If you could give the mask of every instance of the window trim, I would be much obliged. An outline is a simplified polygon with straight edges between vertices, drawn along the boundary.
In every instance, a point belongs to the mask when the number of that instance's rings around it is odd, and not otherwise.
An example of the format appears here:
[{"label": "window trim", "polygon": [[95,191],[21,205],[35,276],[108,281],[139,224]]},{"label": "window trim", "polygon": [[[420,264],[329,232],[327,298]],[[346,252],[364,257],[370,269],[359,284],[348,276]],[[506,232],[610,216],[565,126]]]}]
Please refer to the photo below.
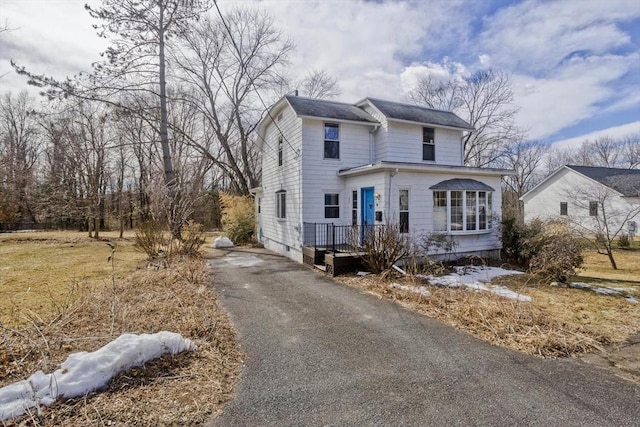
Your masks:
[{"label": "window trim", "polygon": [[[432,228],[434,232],[446,233],[454,235],[477,234],[485,234],[493,231],[492,221],[493,213],[493,191],[479,190],[432,190],[433,203],[432,220]],[[459,229],[452,229],[452,193],[460,193],[461,200],[461,216],[462,222]],[[467,205],[468,198],[467,193],[475,193],[475,207],[475,228],[469,230],[467,223],[468,210]],[[444,230],[436,230],[435,224],[436,216],[436,208],[440,208],[444,207],[446,212],[445,217],[446,224]],[[446,199],[442,201],[442,194],[436,199],[436,193],[446,193]],[[436,206],[436,200],[445,203],[444,206],[440,205]],[[485,208],[484,219],[482,209],[483,205]],[[480,193],[484,193],[484,198],[482,198]],[[484,199],[484,204],[479,203]],[[484,222],[484,228],[480,227]]]},{"label": "window trim", "polygon": [[[323,160],[340,160],[340,127],[339,123],[327,122],[323,122]],[[328,142],[337,144],[337,157],[326,157],[327,152],[326,145]],[[326,136],[326,127],[334,127],[338,130],[338,135],[337,139],[328,139]]]},{"label": "window trim", "polygon": [[275,216],[277,220],[286,220],[286,190],[280,190],[275,193],[276,197],[275,210]]},{"label": "window trim", "polygon": [[[435,162],[436,160],[436,128],[423,126],[422,129],[422,161]],[[425,159],[425,146],[433,147],[433,159]],[[427,130],[431,130],[434,138],[429,141],[425,141],[425,134]]]}]

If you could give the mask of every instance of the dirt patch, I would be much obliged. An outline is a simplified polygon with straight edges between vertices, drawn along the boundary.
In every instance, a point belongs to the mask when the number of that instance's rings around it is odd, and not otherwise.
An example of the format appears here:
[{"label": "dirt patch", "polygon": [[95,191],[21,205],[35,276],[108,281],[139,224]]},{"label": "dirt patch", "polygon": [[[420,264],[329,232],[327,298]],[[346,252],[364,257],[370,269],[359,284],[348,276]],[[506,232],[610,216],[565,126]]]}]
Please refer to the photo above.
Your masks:
[{"label": "dirt patch", "polygon": [[126,425],[147,426],[170,425],[199,425],[220,411],[222,404],[230,399],[242,360],[234,332],[225,313],[218,308],[206,264],[202,259],[181,259],[173,262],[169,269],[142,269],[115,283],[89,289],[78,287],[56,314],[42,318],[34,313],[23,313],[29,324],[18,328],[3,327],[3,337],[0,341],[0,387],[24,379],[37,370],[52,372],[72,352],[96,350],[123,333],[153,333],[164,330],[180,333],[198,346],[197,351],[162,358],[122,374],[112,381],[105,390],[56,404],[13,421],[8,425],[45,425],[49,426],[90,425]]}]

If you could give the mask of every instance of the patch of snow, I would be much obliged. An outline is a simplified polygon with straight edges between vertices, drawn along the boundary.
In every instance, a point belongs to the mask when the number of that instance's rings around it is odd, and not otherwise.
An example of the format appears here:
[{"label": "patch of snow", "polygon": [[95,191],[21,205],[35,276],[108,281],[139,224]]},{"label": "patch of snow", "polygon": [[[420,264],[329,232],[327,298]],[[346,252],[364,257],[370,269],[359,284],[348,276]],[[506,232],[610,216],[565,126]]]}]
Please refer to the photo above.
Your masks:
[{"label": "patch of snow", "polygon": [[221,237],[216,238],[213,243],[212,246],[214,248],[229,248],[234,247],[233,243],[229,238],[224,236],[219,236]]},{"label": "patch of snow", "polygon": [[473,266],[468,266],[464,267],[455,267],[456,272],[444,276],[422,275],[416,275],[419,277],[427,280],[433,285],[449,287],[464,287],[475,290],[489,292],[512,299],[529,302],[533,299],[529,296],[512,291],[505,287],[501,286],[493,286],[489,285],[494,278],[507,275],[522,274],[522,272],[495,267]]},{"label": "patch of snow", "polygon": [[359,271],[355,274],[358,276],[366,276],[371,274],[370,272],[360,271]]},{"label": "patch of snow", "polygon": [[259,258],[253,255],[227,255],[224,259],[227,263],[235,266],[242,267],[250,267],[264,262]]},{"label": "patch of snow", "polygon": [[520,294],[502,286],[494,286],[489,289],[492,293],[503,296],[520,301],[527,302],[531,302],[532,300],[531,296]]},{"label": "patch of snow", "polygon": [[595,293],[600,295],[615,296],[619,296],[623,297],[628,301],[632,303],[636,303],[639,301],[629,294],[635,294],[636,290],[637,289],[629,287],[619,288],[610,288],[595,286],[590,284],[579,282],[573,282],[568,285],[569,287],[584,290],[589,290]]},{"label": "patch of snow", "polygon": [[164,331],[153,334],[124,334],[94,352],[80,352],[71,354],[58,370],[50,374],[37,371],[25,380],[0,388],[0,420],[4,421],[24,414],[27,410],[41,405],[49,406],[59,398],[70,398],[84,395],[90,392],[105,387],[112,377],[133,367],[142,365],[165,354],[176,354],[186,350],[196,350],[196,344],[176,333]]},{"label": "patch of snow", "polygon": [[425,296],[430,296],[431,294],[429,290],[426,287],[422,286],[414,286],[404,285],[396,283],[391,283],[389,286],[390,288],[397,289],[410,292],[419,294]]}]

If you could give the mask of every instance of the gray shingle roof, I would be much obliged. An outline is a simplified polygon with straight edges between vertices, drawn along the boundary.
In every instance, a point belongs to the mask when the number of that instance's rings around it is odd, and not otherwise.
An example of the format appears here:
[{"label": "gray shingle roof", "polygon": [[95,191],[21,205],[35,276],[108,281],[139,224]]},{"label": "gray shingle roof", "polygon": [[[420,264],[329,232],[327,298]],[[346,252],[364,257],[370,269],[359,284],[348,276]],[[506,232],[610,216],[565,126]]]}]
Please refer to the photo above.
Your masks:
[{"label": "gray shingle roof", "polygon": [[640,197],[640,170],[634,169],[623,169],[600,167],[581,166],[571,165],[565,165],[569,168],[596,181],[617,191],[625,196],[636,197]]},{"label": "gray shingle roof", "polygon": [[295,96],[287,96],[285,97],[293,109],[298,115],[350,121],[370,123],[379,123],[376,119],[355,105],[331,101],[321,100]]},{"label": "gray shingle roof", "polygon": [[479,191],[495,191],[492,187],[486,184],[476,180],[472,179],[464,179],[456,178],[453,179],[442,181],[428,188],[432,190],[460,190]]},{"label": "gray shingle roof", "polygon": [[414,122],[446,126],[451,127],[469,130],[473,130],[472,126],[452,112],[427,108],[419,106],[400,103],[370,98],[366,98],[387,117],[391,119],[404,120]]}]

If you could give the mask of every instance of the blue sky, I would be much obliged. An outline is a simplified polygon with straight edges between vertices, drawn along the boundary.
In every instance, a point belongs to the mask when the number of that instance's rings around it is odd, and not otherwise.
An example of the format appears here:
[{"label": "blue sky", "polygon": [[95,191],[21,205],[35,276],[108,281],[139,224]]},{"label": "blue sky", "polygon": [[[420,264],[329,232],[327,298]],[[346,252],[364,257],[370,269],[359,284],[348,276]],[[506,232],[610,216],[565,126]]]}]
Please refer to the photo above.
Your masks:
[{"label": "blue sky", "polygon": [[[219,0],[223,11],[237,4],[258,6],[269,12],[275,23],[297,46],[289,67],[292,77],[300,77],[313,69],[323,69],[340,79],[342,101],[351,102],[370,96],[400,101],[419,77],[429,75],[438,78],[460,76],[491,66],[511,74],[518,109],[517,123],[527,130],[530,138],[566,145],[603,135],[618,137],[640,132],[640,0],[534,0],[524,1],[432,0],[386,1],[326,0],[322,1],[282,0]],[[13,58],[33,70],[61,77],[88,69],[105,45],[94,34],[81,0],[0,0],[0,21],[7,21],[13,32],[0,34],[0,74],[7,73],[0,81],[0,90],[24,88],[24,81],[12,73],[7,60]]]}]

